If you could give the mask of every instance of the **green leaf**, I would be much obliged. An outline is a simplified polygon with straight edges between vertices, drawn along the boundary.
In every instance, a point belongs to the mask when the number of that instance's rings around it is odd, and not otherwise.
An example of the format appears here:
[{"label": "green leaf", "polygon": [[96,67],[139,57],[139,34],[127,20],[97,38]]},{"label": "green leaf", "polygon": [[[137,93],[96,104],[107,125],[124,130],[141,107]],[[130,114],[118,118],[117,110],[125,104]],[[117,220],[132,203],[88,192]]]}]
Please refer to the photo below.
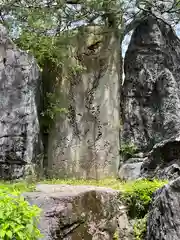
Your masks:
[{"label": "green leaf", "polygon": [[11,231],[7,231],[6,234],[6,236],[10,239],[12,239],[13,233]]},{"label": "green leaf", "polygon": [[18,191],[12,190],[8,190],[3,188],[1,189],[0,187],[0,210],[1,208],[0,215],[0,240],[10,240],[14,239],[19,240],[36,240],[40,238],[41,234],[37,226],[39,219],[40,213],[40,209],[36,206],[32,206],[26,201],[25,200]]},{"label": "green leaf", "polygon": [[3,240],[5,236],[6,235],[6,231],[4,230],[0,230],[0,236]]}]

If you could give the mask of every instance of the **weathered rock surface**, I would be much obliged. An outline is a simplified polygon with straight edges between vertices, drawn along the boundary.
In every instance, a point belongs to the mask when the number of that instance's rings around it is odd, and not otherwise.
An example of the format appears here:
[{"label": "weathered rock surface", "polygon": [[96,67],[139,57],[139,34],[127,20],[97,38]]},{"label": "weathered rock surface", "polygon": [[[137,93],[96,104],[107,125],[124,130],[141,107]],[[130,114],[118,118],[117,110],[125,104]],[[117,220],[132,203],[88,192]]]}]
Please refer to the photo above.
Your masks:
[{"label": "weathered rock surface", "polygon": [[6,30],[1,24],[0,26],[0,92],[1,90],[0,99],[0,178],[19,178],[23,176],[28,166],[32,166],[36,157],[39,152],[40,143],[38,113],[39,100],[38,98],[39,94],[40,78],[39,70],[36,62],[34,58],[23,51],[22,51],[15,46],[10,39]]},{"label": "weathered rock surface", "polygon": [[141,176],[144,177],[149,177],[154,178],[152,177],[157,177],[161,179],[175,179],[180,176],[180,137],[173,138],[173,137],[169,139],[161,142],[160,143],[155,145],[149,155],[147,159],[143,164],[141,170]]},{"label": "weathered rock surface", "polygon": [[[156,168],[160,169],[154,174],[162,177],[168,175],[167,170],[163,167],[169,167],[175,163],[179,164],[178,145],[178,141],[170,141],[180,136],[180,78],[179,74],[180,68],[180,41],[170,26],[161,20],[148,16],[145,20],[141,22],[134,32],[125,58],[125,80],[122,92],[122,109],[121,113],[122,115],[123,127],[121,136],[122,142],[133,143],[138,147],[140,151],[147,153],[152,150],[149,155],[148,160],[143,166],[143,173],[146,172],[146,176],[150,175],[150,172],[155,172]],[[160,157],[157,152],[162,152]]]},{"label": "weathered rock surface", "polygon": [[32,204],[38,205],[42,210],[42,214],[40,224],[40,230],[44,235],[43,240],[53,240],[57,239],[68,240],[108,240],[112,240],[114,233],[119,225],[119,234],[121,240],[128,240],[128,222],[125,208],[122,208],[121,204],[118,199],[119,192],[111,189],[101,187],[87,186],[54,185],[41,184],[36,187],[38,192],[28,193],[24,194],[26,199]]},{"label": "weathered rock surface", "polygon": [[[79,60],[75,63],[82,66],[87,69],[72,76],[67,74],[69,85],[64,85],[68,81],[64,81],[59,89],[63,89],[61,96],[61,103],[64,102],[69,112],[67,116],[60,116],[56,118],[54,130],[53,128],[49,135],[48,154],[48,168],[52,174],[61,177],[103,178],[107,176],[117,175],[119,160],[119,129],[120,125],[119,118],[119,86],[120,82],[119,77],[119,43],[110,32],[109,35],[99,33],[95,34],[95,30],[92,29],[93,35],[89,44],[87,40],[88,33],[83,37],[82,32],[75,49],[79,52],[77,57]],[[97,40],[97,36],[104,36]]]},{"label": "weathered rock surface", "polygon": [[180,238],[180,211],[177,210],[180,208],[180,178],[177,178],[177,179],[164,186],[164,187],[155,192],[154,197],[149,214],[147,225],[147,240],[179,240]]},{"label": "weathered rock surface", "polygon": [[124,181],[130,180],[134,180],[139,178],[140,177],[141,169],[141,168],[143,164],[143,160],[146,160],[142,158],[131,158],[128,160],[124,163],[123,163],[118,172],[118,177],[122,180],[126,180]]},{"label": "weathered rock surface", "polygon": [[148,151],[152,149],[155,144],[174,136],[180,133],[180,79],[179,75],[180,65],[180,59],[179,55],[180,51],[180,41],[171,27],[162,21],[150,16],[145,20],[135,29],[127,52],[125,58],[125,80],[122,92],[122,114],[123,126],[122,137],[123,141],[133,143],[141,149]]}]

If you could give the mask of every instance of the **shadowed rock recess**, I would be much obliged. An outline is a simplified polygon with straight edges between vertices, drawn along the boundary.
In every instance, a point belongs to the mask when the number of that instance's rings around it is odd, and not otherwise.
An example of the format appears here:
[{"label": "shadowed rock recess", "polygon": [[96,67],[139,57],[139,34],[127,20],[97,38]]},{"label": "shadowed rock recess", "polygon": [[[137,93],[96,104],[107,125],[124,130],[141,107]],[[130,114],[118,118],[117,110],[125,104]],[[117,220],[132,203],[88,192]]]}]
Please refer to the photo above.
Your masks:
[{"label": "shadowed rock recess", "polygon": [[[173,178],[173,174],[179,172],[179,149],[180,119],[180,42],[172,28],[163,21],[150,16],[139,24],[132,36],[125,59],[125,80],[122,91],[121,112],[123,127],[121,137],[122,142],[129,143],[133,143],[138,147],[139,152],[148,153],[148,159],[142,167],[142,176],[151,176],[155,173],[158,166],[163,170],[174,162],[178,165],[172,170],[172,174],[169,174],[168,178]],[[164,173],[158,173],[161,178],[167,177],[166,169]],[[166,149],[163,154],[155,154],[155,152],[162,152],[162,148]]]},{"label": "shadowed rock recess", "polygon": [[40,149],[39,125],[38,116],[38,107],[39,101],[38,97],[40,92],[39,85],[40,87],[40,78],[38,66],[34,58],[16,47],[9,38],[6,29],[0,24],[0,99],[0,178],[10,179],[23,177],[28,167],[32,165],[38,154]]}]

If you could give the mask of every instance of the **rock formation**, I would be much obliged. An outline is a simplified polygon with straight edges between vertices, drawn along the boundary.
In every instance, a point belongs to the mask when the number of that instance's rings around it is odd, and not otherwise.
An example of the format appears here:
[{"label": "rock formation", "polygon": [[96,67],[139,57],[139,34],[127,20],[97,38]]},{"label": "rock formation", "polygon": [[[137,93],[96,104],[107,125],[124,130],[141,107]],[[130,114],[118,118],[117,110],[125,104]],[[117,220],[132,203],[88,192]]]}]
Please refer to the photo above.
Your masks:
[{"label": "rock formation", "polygon": [[[171,149],[176,148],[174,144],[168,144],[169,141],[179,136],[180,132],[180,79],[179,75],[180,67],[180,42],[173,30],[170,26],[163,21],[150,16],[144,19],[135,30],[132,36],[125,59],[125,80],[122,91],[121,114],[123,125],[121,137],[122,142],[128,143],[133,143],[138,147],[139,151],[146,153],[166,142],[166,152],[172,152]],[[161,158],[161,163],[168,164],[178,160],[178,154],[172,154],[166,157],[164,153]],[[157,163],[154,170],[160,162],[160,159],[157,156],[149,154],[149,162]],[[148,173],[149,169],[146,163],[146,170]]]},{"label": "rock formation", "polygon": [[[81,33],[75,48],[77,53],[75,57],[79,59],[76,63],[86,69],[86,70],[72,74],[67,73],[68,83],[64,80],[59,89],[63,89],[61,98],[61,102],[65,102],[68,110],[68,115],[63,118],[61,113],[56,119],[54,129],[49,133],[48,156],[48,167],[55,176],[62,177],[69,177],[100,178],[117,174],[119,159],[119,80],[119,44],[111,32],[107,34],[97,33],[97,36],[103,36],[99,39],[96,39],[96,34]],[[91,41],[87,40],[87,35],[92,37]]]},{"label": "rock formation", "polygon": [[141,176],[145,178],[149,177],[153,178],[166,179],[176,179],[179,175],[180,177],[180,150],[179,152],[180,146],[180,137],[173,137],[171,138],[163,141],[158,144],[155,145],[148,155],[147,159],[144,161],[142,167],[141,172]]},{"label": "rock formation", "polygon": [[43,209],[39,227],[43,235],[43,240],[53,240],[57,239],[68,240],[80,240],[84,239],[89,240],[112,240],[114,235],[115,231],[119,232],[119,239],[124,240],[128,240],[128,221],[125,208],[123,207],[118,199],[119,192],[111,189],[101,187],[87,186],[54,185],[41,184],[36,187],[37,192],[23,194],[30,204],[35,204]]},{"label": "rock formation", "polygon": [[147,240],[152,240],[156,239],[161,240],[161,239],[166,240],[179,240],[180,238],[180,213],[178,210],[180,206],[180,178],[177,178],[177,179],[166,185],[162,188],[155,192],[152,204],[148,215],[147,230]]},{"label": "rock formation", "polygon": [[1,90],[0,99],[0,178],[10,179],[23,177],[28,167],[32,166],[39,152],[41,146],[40,141],[38,113],[39,99],[40,92],[39,88],[40,84],[40,76],[37,64],[34,58],[16,47],[9,38],[6,29],[0,24],[0,92]]},{"label": "rock formation", "polygon": [[[180,42],[170,26],[160,19],[149,16],[140,23],[134,32],[125,58],[125,79],[121,93],[121,119],[119,119],[120,104],[119,100],[120,72],[119,44],[113,32],[104,33],[102,28],[94,28],[93,34],[89,34],[89,28],[81,32],[72,50],[74,58],[71,59],[71,64],[76,68],[66,71],[65,67],[60,73],[59,80],[56,86],[60,96],[58,100],[61,104],[57,106],[67,108],[67,115],[56,114],[53,125],[48,134],[46,147],[47,159],[46,166],[52,177],[67,177],[100,178],[117,174],[119,162],[119,130],[122,121],[121,144],[134,144],[137,148],[136,154],[143,153],[137,163],[131,161],[119,171],[119,175],[124,174],[123,179],[132,178],[125,173],[130,169],[134,179],[138,176],[141,167],[141,177],[156,176],[160,178],[175,178],[180,175],[179,144],[180,130],[180,81],[179,77],[180,63]],[[0,158],[0,177],[17,178],[22,177],[28,166],[32,166],[40,151],[41,145],[38,115],[39,111],[40,81],[38,67],[33,57],[15,47],[9,38],[5,29],[1,25],[0,32],[0,86],[2,91],[0,104],[0,127],[1,131],[0,142],[1,149]],[[46,70],[47,80],[50,86],[49,77],[53,82],[53,73],[49,76]],[[131,160],[136,158],[134,155]],[[86,37],[90,35],[90,39]]]},{"label": "rock formation", "polygon": [[123,163],[118,172],[118,174],[119,178],[123,181],[132,180],[134,180],[140,177],[141,169],[143,163],[142,159],[136,158],[134,158],[130,159],[132,158],[128,159],[124,164]]}]

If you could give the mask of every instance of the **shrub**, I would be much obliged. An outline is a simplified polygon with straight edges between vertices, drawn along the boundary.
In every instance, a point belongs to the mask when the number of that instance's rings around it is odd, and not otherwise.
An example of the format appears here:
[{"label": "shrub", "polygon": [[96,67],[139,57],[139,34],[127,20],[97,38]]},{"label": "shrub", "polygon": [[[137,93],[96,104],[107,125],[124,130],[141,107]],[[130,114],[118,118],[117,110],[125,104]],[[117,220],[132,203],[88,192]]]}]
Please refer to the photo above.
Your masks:
[{"label": "shrub", "polygon": [[134,236],[135,240],[141,240],[145,239],[147,224],[147,215],[145,215],[144,218],[140,219],[137,219],[135,224],[134,225]]},{"label": "shrub", "polygon": [[137,146],[136,146],[132,143],[128,144],[122,144],[119,153],[120,151],[120,153],[123,157],[125,161],[130,158],[133,157],[134,154],[137,153],[138,149]]},{"label": "shrub", "polygon": [[147,214],[152,197],[153,192],[154,192],[161,187],[167,183],[165,181],[153,180],[154,181],[146,180],[137,180],[137,181],[124,184],[124,192],[121,197],[122,201],[128,206],[129,212],[129,216],[132,218],[142,218]]},{"label": "shrub", "polygon": [[19,192],[15,192],[15,191],[11,193],[9,190],[5,188],[1,188],[0,191],[0,240],[35,240],[40,238],[41,236],[40,232],[37,227],[38,222],[40,213],[40,209],[36,206],[30,206],[28,202],[24,200],[24,199],[20,194]]}]

